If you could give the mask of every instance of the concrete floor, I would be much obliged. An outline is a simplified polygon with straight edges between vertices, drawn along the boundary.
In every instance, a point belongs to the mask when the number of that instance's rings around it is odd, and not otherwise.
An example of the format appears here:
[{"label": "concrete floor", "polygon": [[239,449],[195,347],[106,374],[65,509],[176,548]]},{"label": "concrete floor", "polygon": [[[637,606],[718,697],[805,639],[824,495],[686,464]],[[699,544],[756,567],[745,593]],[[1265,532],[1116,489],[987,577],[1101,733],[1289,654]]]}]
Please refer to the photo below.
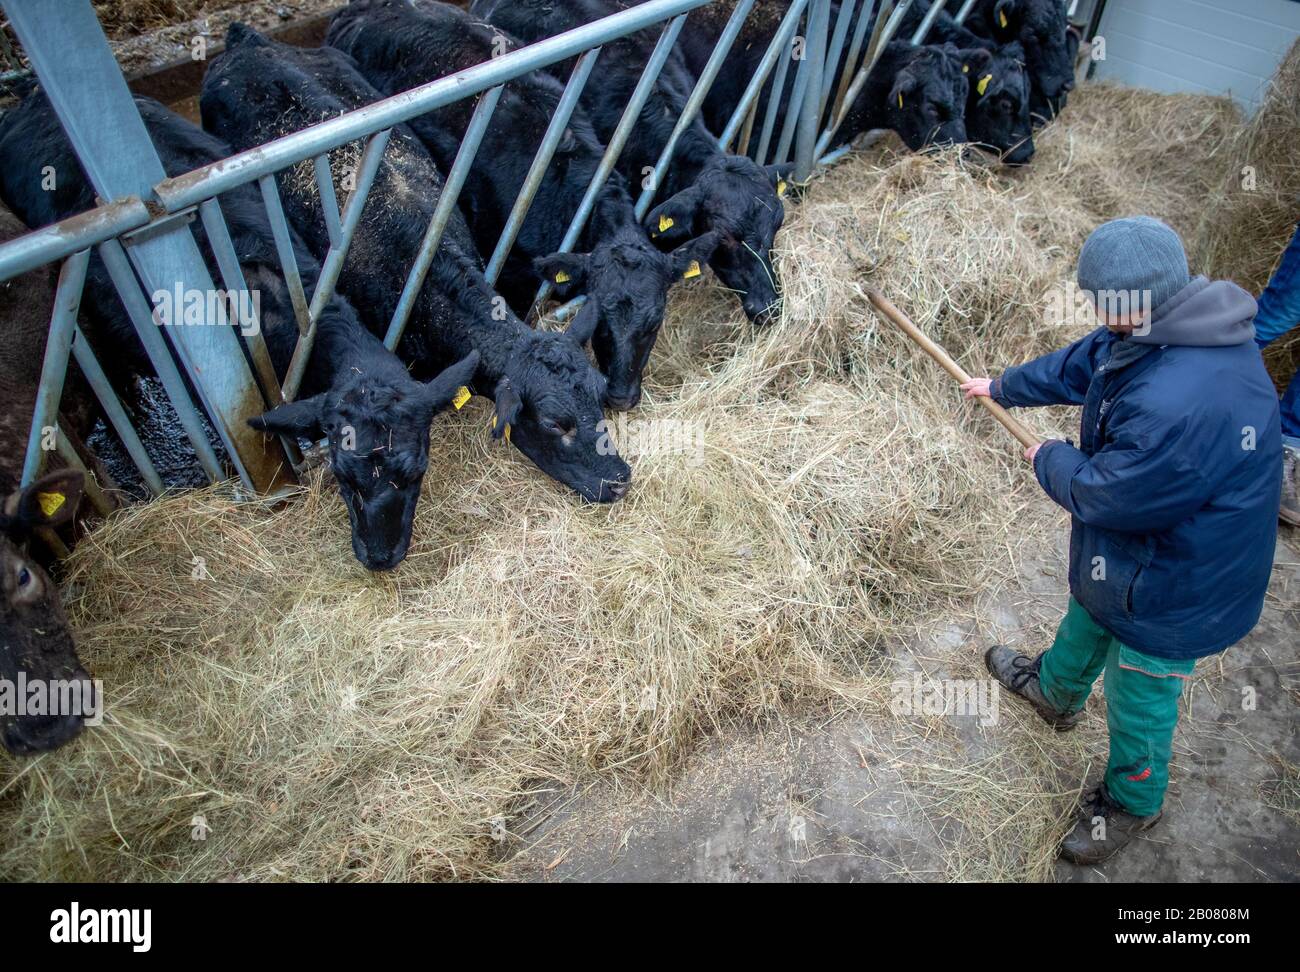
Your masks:
[{"label": "concrete floor", "polygon": [[[513,877],[543,881],[846,881],[937,880],[1017,875],[961,851],[972,807],[954,808],[908,779],[913,766],[935,760],[973,767],[1013,746],[1056,746],[1052,731],[1004,694],[998,724],[984,728],[974,716],[944,716],[949,731],[923,739],[913,730],[855,716],[746,729],[711,738],[694,754],[668,796],[652,794],[635,785],[608,783],[576,792],[553,791],[508,847]],[[1039,847],[1037,868],[1028,865],[1018,876],[1061,881],[1294,881],[1300,878],[1300,755],[1294,715],[1300,676],[1300,531],[1285,530],[1276,550],[1274,578],[1262,621],[1245,641],[1199,665],[1177,733],[1165,818],[1147,835],[1102,867],[1082,869],[1051,859],[1060,824],[1047,813],[1023,815],[1001,808],[1009,823],[991,842],[1015,860],[1018,844]],[[940,674],[923,660],[948,657],[961,677],[971,677],[984,646],[994,639],[1037,649],[1064,608],[1066,555],[1063,528],[1059,542],[981,606],[975,622],[938,628],[896,651],[893,660],[902,672],[914,664]],[[1068,814],[1079,788],[1099,774],[1105,758],[1104,704],[1099,690],[1089,703],[1087,761],[1060,769],[1060,791],[1049,804]],[[1254,694],[1255,709],[1242,708],[1247,694]]]}]

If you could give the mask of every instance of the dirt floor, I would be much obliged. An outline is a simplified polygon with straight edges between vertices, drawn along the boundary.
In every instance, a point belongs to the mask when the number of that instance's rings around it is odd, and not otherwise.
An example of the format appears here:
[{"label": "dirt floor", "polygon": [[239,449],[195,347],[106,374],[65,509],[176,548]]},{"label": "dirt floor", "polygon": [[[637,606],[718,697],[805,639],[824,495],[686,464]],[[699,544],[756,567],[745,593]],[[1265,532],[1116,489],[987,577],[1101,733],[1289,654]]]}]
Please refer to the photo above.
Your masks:
[{"label": "dirt floor", "polygon": [[[948,715],[944,733],[921,738],[857,718],[814,719],[716,736],[694,754],[672,793],[664,798],[619,783],[541,793],[534,814],[503,847],[509,877],[539,881],[847,881],[997,879],[1016,857],[1021,831],[1045,821],[1024,819],[1014,797],[994,808],[984,832],[964,831],[946,807],[961,799],[961,778],[1009,750],[1036,746],[1058,760],[1068,742],[1003,693],[993,715]],[[1046,880],[1094,882],[1161,881],[1184,882],[1293,881],[1300,879],[1300,748],[1294,714],[1300,682],[1300,531],[1283,528],[1263,620],[1243,643],[1198,665],[1177,733],[1165,819],[1143,839],[1105,866],[1084,869],[1056,861],[1043,876]],[[920,672],[930,678],[983,678],[981,656],[985,646],[1002,641],[1034,651],[1046,645],[1066,602],[1067,522],[1062,516],[1039,561],[1027,565],[983,601],[972,620],[932,630],[892,646],[886,663],[904,680]],[[1076,795],[1105,765],[1105,710],[1099,684],[1082,728],[1087,758],[1061,767],[1059,793]],[[946,671],[943,660],[962,645],[971,664],[959,672]],[[1036,806],[1042,794],[1025,792],[1024,803]],[[1257,703],[1253,712],[1242,708],[1248,695]],[[1054,514],[1046,498],[1037,514]]]}]

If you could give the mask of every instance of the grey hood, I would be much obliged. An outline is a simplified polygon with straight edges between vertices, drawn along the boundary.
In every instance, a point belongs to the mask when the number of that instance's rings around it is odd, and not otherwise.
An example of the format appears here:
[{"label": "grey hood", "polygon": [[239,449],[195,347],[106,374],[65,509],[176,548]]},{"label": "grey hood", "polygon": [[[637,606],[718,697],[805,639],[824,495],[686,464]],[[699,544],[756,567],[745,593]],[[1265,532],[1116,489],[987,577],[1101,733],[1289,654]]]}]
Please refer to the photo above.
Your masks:
[{"label": "grey hood", "polygon": [[1179,292],[1155,309],[1145,333],[1134,332],[1128,339],[1136,344],[1213,347],[1235,346],[1253,341],[1255,334],[1253,321],[1257,311],[1256,301],[1249,293],[1230,281],[1224,280],[1211,281],[1206,276],[1198,276]]}]

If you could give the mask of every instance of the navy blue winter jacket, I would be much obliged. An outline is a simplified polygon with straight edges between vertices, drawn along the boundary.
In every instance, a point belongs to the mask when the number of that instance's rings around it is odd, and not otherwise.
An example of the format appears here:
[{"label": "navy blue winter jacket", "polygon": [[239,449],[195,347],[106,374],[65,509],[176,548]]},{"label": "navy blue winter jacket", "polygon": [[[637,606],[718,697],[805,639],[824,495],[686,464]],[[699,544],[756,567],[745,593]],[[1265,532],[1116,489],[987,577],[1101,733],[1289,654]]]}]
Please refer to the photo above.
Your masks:
[{"label": "navy blue winter jacket", "polygon": [[1083,405],[1079,448],[1061,440],[1045,443],[1035,457],[1035,473],[1046,493],[1072,514],[1069,581],[1072,594],[1098,623],[1129,647],[1154,656],[1183,660],[1217,653],[1244,637],[1259,619],[1274,557],[1282,471],[1278,399],[1253,338],[1254,299],[1233,284],[1201,277],[1156,310],[1147,332],[1120,339],[1103,327],[1063,349],[1010,370],[992,384],[992,396],[1004,406]]}]

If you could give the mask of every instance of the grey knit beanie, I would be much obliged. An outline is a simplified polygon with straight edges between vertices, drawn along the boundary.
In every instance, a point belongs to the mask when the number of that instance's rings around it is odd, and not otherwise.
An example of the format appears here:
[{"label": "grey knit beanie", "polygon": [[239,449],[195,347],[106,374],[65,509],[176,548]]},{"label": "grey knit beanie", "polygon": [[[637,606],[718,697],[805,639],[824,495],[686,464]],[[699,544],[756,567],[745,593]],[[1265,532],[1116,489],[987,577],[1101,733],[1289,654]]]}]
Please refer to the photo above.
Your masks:
[{"label": "grey knit beanie", "polygon": [[1113,220],[1098,227],[1085,242],[1079,257],[1077,281],[1080,288],[1090,293],[1099,310],[1122,314],[1132,311],[1151,313],[1191,283],[1187,257],[1181,240],[1173,228],[1147,215]]}]

